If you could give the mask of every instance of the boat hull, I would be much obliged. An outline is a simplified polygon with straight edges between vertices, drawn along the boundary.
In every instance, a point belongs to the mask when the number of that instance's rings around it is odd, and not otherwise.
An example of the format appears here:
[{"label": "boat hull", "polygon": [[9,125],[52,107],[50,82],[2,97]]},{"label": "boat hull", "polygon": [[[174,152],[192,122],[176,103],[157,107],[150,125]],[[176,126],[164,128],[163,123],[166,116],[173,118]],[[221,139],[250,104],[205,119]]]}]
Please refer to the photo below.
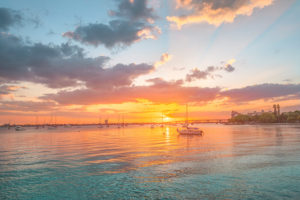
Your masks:
[{"label": "boat hull", "polygon": [[202,135],[203,133],[203,131],[202,130],[192,129],[181,129],[183,130],[177,129],[177,132],[182,135]]}]

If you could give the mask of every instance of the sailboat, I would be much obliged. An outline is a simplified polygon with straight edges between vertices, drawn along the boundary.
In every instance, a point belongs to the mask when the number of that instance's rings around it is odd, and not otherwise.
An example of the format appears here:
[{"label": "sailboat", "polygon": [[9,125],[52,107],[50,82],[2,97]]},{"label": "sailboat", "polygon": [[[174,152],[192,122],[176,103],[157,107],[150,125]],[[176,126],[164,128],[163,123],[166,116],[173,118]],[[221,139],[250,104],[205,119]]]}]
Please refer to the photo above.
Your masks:
[{"label": "sailboat", "polygon": [[117,127],[118,129],[121,128],[120,121],[120,115],[118,115],[118,120]]},{"label": "sailboat", "polygon": [[17,131],[24,131],[26,129],[24,127],[20,126],[16,126],[15,129]]},{"label": "sailboat", "polygon": [[54,124],[52,123],[53,117],[52,113],[51,115],[50,122],[48,126],[48,130],[53,130],[57,128],[56,125],[56,116],[54,116]]},{"label": "sailboat", "polygon": [[101,117],[99,115],[99,119],[98,128],[103,128],[103,126],[101,122]]},{"label": "sailboat", "polygon": [[162,121],[160,127],[163,128],[164,127],[163,120],[164,116],[162,112]]},{"label": "sailboat", "polygon": [[182,135],[202,135],[203,133],[203,131],[196,127],[190,127],[188,121],[188,106],[186,103],[186,121],[182,128],[178,129],[180,128],[177,128],[177,132]]},{"label": "sailboat", "polygon": [[124,114],[122,116],[122,127],[124,128],[125,127]]}]

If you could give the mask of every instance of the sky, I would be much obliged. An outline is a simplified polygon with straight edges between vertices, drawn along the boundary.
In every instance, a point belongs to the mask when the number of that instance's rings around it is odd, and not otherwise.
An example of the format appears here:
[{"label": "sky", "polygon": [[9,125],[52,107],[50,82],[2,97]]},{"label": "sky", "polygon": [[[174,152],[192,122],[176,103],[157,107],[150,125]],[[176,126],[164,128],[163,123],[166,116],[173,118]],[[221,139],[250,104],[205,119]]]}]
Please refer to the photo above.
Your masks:
[{"label": "sky", "polygon": [[118,122],[124,118],[126,122],[160,122],[163,118],[165,122],[183,120],[185,116],[185,108],[188,103],[189,119],[228,119],[232,110],[244,113],[263,110],[272,110],[272,104],[280,104],[282,111],[300,110],[300,0],[62,0],[27,0],[1,0],[0,5],[0,124],[9,123],[98,123],[107,119],[111,122]]}]

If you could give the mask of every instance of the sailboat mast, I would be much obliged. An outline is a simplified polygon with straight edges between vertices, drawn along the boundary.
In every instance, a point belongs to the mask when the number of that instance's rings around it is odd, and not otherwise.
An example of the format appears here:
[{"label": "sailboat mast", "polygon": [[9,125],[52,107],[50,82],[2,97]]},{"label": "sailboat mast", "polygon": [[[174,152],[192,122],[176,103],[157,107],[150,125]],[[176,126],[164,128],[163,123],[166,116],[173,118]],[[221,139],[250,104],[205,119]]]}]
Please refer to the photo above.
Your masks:
[{"label": "sailboat mast", "polygon": [[188,124],[188,104],[186,104],[186,124]]}]

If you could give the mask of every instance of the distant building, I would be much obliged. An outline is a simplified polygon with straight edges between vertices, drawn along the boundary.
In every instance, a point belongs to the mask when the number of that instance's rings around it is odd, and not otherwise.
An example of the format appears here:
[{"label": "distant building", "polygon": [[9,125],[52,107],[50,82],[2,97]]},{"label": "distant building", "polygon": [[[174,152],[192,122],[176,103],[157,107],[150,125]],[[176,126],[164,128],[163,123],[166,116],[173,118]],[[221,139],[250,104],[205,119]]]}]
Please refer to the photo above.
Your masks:
[{"label": "distant building", "polygon": [[[253,111],[255,112],[249,113],[246,115],[253,116],[260,115],[266,112],[263,110],[260,111],[262,112]],[[267,111],[270,112],[272,111]]]},{"label": "distant building", "polygon": [[[247,113],[248,116],[258,116],[264,114],[262,113],[273,113],[276,115],[274,116],[279,116],[280,114],[280,108],[279,104],[275,105],[274,103],[273,107],[274,109],[273,111],[269,111],[265,112],[263,109],[259,112],[255,111]],[[241,115],[241,113],[234,111],[232,111],[231,114],[231,118],[233,118],[239,115],[240,113]]]}]

